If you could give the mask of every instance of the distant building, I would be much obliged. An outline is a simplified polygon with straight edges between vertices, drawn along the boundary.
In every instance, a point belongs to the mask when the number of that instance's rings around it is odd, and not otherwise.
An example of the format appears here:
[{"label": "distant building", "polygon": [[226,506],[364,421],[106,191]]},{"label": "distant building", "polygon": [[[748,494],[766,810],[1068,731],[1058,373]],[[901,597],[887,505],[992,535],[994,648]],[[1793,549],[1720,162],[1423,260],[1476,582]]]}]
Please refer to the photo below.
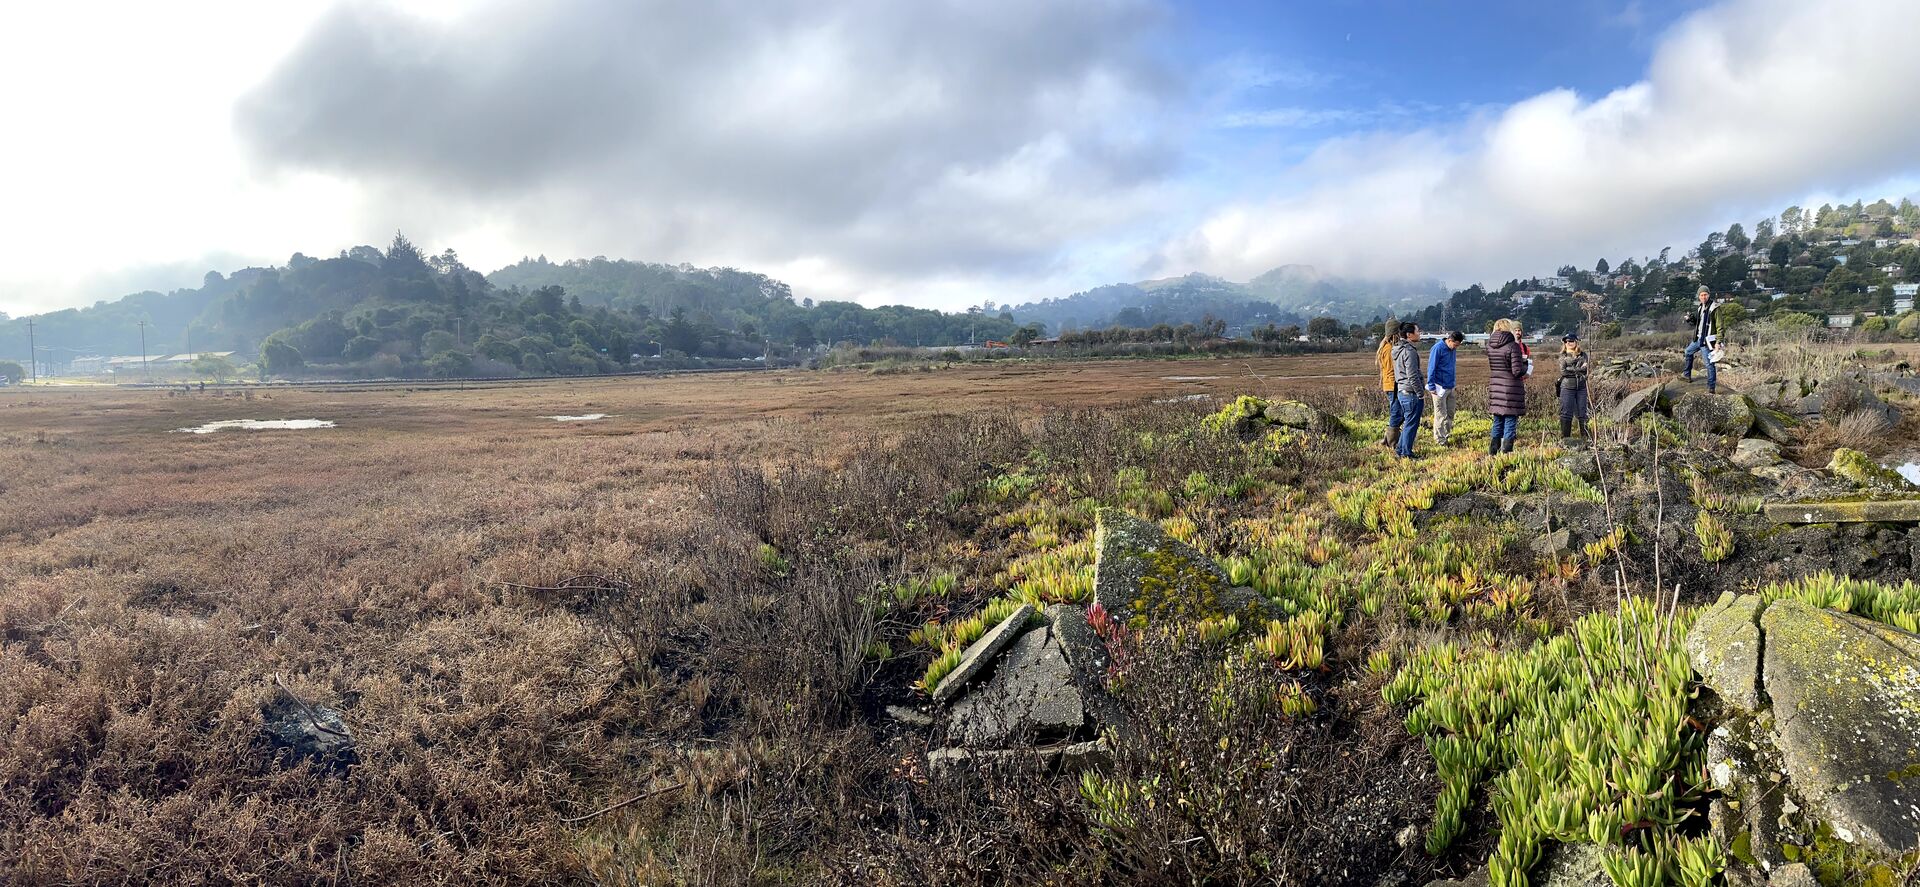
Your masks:
[{"label": "distant building", "polygon": [[1855,324],[1855,316],[1851,314],[1835,314],[1827,316],[1827,327],[1837,329],[1852,328]]},{"label": "distant building", "polygon": [[1777,301],[1787,298],[1790,294],[1783,291],[1777,291],[1769,294],[1771,301]]},{"label": "distant building", "polygon": [[220,358],[229,358],[236,352],[230,351],[222,352],[205,352],[176,354],[155,360],[154,362],[177,366],[191,362],[201,357]]},{"label": "distant building", "polygon": [[1893,285],[1893,295],[1897,298],[1901,297],[1912,298],[1920,294],[1920,283],[1897,283]]},{"label": "distant building", "polygon": [[79,375],[95,375],[105,373],[107,368],[108,357],[88,355],[74,358],[70,364],[70,372]]},{"label": "distant building", "polygon": [[1903,314],[1914,310],[1916,300],[1914,296],[1909,295],[1905,297],[1896,297],[1893,301],[1892,306],[1894,314]]},{"label": "distant building", "polygon": [[1900,275],[1903,271],[1902,266],[1896,263],[1888,263],[1890,264],[1880,266],[1878,270],[1882,273],[1890,275]]},{"label": "distant building", "polygon": [[1564,290],[1571,288],[1571,283],[1567,277],[1559,276],[1537,278],[1540,285],[1550,290]]},{"label": "distant building", "polygon": [[1847,265],[1850,256],[1843,255],[1838,255],[1832,257],[1837,265]]}]

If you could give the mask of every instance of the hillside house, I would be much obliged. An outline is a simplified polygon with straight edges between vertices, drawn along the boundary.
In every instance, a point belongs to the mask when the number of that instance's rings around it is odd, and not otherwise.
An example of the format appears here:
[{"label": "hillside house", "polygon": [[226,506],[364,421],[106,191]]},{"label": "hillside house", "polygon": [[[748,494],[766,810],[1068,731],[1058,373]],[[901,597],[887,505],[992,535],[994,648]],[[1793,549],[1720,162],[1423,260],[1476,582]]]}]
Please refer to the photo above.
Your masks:
[{"label": "hillside house", "polygon": [[1904,314],[1914,310],[1916,301],[1915,297],[1910,295],[1905,297],[1896,297],[1893,301],[1892,306],[1894,314]]},{"label": "hillside house", "polygon": [[1570,289],[1571,283],[1567,277],[1559,276],[1538,278],[1539,284],[1549,290],[1563,290]]},{"label": "hillside house", "polygon": [[1851,329],[1855,324],[1855,316],[1851,314],[1834,314],[1827,316],[1827,327],[1837,329]]},{"label": "hillside house", "polygon": [[1896,263],[1890,263],[1879,267],[1879,271],[1890,276],[1899,276],[1903,271],[1902,266]]},{"label": "hillside house", "polygon": [[1838,265],[1846,265],[1850,257],[1845,255],[1832,256],[1833,261]]},{"label": "hillside house", "polygon": [[1920,283],[1897,283],[1893,285],[1893,295],[1897,298],[1912,298],[1920,294]]}]

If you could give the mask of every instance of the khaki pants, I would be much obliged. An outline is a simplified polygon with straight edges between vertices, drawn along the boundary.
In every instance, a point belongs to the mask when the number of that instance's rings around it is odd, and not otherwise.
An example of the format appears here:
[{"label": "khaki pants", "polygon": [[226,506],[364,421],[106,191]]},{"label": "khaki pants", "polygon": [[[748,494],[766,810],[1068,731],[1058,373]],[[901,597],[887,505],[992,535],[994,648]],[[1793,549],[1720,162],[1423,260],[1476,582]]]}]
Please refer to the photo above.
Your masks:
[{"label": "khaki pants", "polygon": [[1433,413],[1433,432],[1435,441],[1443,445],[1447,443],[1450,437],[1454,416],[1456,399],[1455,388],[1433,393],[1434,406]]}]

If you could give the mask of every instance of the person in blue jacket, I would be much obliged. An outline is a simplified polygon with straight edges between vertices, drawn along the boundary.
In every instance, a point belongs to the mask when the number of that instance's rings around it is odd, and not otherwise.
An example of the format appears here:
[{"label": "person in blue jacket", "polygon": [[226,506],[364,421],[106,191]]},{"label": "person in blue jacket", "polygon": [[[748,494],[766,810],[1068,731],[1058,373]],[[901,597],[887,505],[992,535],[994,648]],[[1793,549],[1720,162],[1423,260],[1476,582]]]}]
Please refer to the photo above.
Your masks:
[{"label": "person in blue jacket", "polygon": [[1428,361],[1426,388],[1433,395],[1434,405],[1433,435],[1436,442],[1443,447],[1447,445],[1450,437],[1455,410],[1456,364],[1456,352],[1459,345],[1465,341],[1464,334],[1456,330],[1451,332],[1431,349]]}]

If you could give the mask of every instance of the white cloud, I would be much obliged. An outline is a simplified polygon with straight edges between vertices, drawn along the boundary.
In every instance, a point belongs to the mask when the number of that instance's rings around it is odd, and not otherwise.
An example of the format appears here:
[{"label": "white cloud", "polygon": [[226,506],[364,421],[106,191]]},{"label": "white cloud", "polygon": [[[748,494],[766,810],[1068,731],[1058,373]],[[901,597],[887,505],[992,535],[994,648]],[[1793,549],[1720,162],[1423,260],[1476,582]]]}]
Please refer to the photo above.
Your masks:
[{"label": "white cloud", "polygon": [[1814,4],[1791,0],[1735,0],[1688,17],[1661,37],[1643,80],[1594,100],[1555,90],[1492,112],[1470,116],[1450,128],[1346,137],[1323,143],[1307,160],[1249,188],[1265,196],[1224,205],[1166,250],[1167,271],[1197,268],[1242,278],[1285,262],[1303,262],[1341,273],[1389,275],[1435,274],[1461,283],[1547,272],[1561,264],[1692,245],[1708,230],[1736,219],[1751,221],[1815,190],[1853,193],[1915,171],[1920,150],[1920,56],[1910,45],[1920,30],[1920,4],[1899,0]]},{"label": "white cloud", "polygon": [[967,282],[986,290],[1053,279],[1074,246],[1139,219],[1152,209],[1179,155],[1165,118],[1175,112],[1180,86],[1144,50],[1159,11],[1144,0],[947,2],[743,0],[692,5],[565,0],[546,4],[487,3],[461,16],[425,23],[373,6],[348,5],[327,13],[263,85],[240,102],[237,122],[255,160],[268,169],[340,177],[381,193],[382,218],[424,244],[452,244],[476,267],[530,254],[621,256],[805,272],[790,282],[808,296],[928,303],[931,292]]}]

